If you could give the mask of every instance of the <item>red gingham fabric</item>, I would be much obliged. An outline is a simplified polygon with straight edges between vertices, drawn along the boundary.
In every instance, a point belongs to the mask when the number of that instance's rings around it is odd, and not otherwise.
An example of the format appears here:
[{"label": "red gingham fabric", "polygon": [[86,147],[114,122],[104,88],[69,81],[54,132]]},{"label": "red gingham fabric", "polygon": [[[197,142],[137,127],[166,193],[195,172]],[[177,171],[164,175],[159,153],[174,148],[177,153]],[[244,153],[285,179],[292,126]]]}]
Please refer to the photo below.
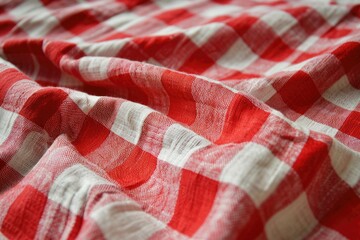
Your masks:
[{"label": "red gingham fabric", "polygon": [[322,1],[278,0],[249,1],[245,0],[107,0],[103,1],[79,0],[2,0],[0,7],[0,239],[336,239],[360,239],[360,2],[355,0]]}]

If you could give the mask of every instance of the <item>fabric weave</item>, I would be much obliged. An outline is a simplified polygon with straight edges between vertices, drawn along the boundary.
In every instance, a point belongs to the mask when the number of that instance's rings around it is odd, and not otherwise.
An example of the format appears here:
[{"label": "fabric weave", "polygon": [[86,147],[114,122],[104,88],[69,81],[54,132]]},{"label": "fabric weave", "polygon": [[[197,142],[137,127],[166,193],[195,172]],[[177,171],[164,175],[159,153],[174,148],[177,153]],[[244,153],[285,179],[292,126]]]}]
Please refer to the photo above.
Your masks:
[{"label": "fabric weave", "polygon": [[55,1],[49,0],[0,1],[0,238],[17,239],[360,239],[360,3],[347,0],[330,1],[280,0],[249,1],[245,0],[152,0]]}]

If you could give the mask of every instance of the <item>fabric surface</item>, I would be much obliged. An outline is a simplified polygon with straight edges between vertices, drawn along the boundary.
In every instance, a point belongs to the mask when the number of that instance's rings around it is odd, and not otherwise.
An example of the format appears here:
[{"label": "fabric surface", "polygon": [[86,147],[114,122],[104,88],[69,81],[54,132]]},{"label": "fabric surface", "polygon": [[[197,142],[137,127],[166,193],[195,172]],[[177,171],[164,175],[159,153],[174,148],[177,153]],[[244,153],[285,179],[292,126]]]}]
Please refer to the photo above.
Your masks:
[{"label": "fabric surface", "polygon": [[21,239],[360,239],[360,5],[355,1],[278,1],[218,0],[180,1],[162,0],[144,1],[140,0],[102,1],[2,0],[0,7],[0,238]]}]

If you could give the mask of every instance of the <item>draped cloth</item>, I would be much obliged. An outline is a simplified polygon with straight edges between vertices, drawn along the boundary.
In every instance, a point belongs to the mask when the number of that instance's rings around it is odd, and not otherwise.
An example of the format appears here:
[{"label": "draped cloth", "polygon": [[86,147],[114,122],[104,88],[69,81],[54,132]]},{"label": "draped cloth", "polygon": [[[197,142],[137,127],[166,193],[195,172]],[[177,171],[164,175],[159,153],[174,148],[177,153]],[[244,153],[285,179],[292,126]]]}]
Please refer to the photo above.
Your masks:
[{"label": "draped cloth", "polygon": [[360,239],[360,4],[353,0],[323,1],[286,0],[197,0],[105,0],[101,1],[51,0],[2,0],[0,4],[0,238],[9,239],[351,239]]}]

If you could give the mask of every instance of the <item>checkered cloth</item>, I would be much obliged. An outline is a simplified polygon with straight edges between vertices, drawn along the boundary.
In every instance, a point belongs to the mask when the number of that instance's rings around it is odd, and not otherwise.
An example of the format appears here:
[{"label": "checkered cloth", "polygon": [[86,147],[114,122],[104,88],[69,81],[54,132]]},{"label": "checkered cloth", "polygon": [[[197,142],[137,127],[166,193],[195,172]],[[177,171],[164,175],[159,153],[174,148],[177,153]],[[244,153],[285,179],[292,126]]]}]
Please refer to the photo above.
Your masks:
[{"label": "checkered cloth", "polygon": [[108,0],[104,1],[48,0],[2,0],[0,7],[0,238],[17,239],[305,239],[360,239],[360,5],[354,0],[314,1],[182,0]]}]

